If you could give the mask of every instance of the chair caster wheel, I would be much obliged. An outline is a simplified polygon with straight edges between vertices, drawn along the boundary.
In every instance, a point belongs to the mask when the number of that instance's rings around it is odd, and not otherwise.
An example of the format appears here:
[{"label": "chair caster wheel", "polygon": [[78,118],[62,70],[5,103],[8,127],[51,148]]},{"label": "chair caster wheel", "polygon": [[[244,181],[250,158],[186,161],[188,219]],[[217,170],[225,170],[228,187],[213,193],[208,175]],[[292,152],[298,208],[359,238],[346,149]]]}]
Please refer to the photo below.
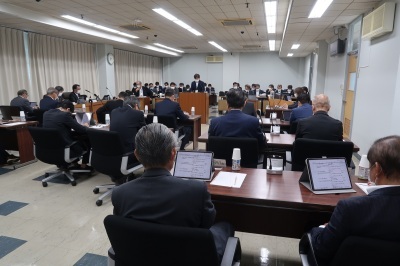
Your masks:
[{"label": "chair caster wheel", "polygon": [[94,190],[93,188],[93,193],[96,194],[100,193],[99,192],[99,188],[95,188]]},{"label": "chair caster wheel", "polygon": [[74,186],[76,186],[77,182],[76,184],[76,181],[71,181],[71,185]]},{"label": "chair caster wheel", "polygon": [[49,173],[45,173],[44,176],[44,177],[48,177],[49,175]]},{"label": "chair caster wheel", "polygon": [[47,182],[42,182],[42,186],[45,187],[49,186],[48,185]]},{"label": "chair caster wheel", "polygon": [[101,206],[102,204],[102,200],[97,200],[96,203],[97,206]]}]

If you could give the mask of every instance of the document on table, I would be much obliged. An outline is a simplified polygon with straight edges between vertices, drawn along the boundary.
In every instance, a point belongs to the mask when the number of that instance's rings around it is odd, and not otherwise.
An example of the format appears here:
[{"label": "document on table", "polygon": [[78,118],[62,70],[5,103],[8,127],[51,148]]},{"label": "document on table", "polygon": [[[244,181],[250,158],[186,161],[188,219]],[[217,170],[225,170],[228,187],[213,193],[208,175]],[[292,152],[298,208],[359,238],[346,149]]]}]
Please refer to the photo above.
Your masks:
[{"label": "document on table", "polygon": [[229,187],[240,188],[247,174],[230,172],[220,171],[210,184],[212,185]]},{"label": "document on table", "polygon": [[378,189],[387,187],[391,187],[393,185],[370,185],[367,183],[355,183],[364,193],[368,195],[369,194]]}]

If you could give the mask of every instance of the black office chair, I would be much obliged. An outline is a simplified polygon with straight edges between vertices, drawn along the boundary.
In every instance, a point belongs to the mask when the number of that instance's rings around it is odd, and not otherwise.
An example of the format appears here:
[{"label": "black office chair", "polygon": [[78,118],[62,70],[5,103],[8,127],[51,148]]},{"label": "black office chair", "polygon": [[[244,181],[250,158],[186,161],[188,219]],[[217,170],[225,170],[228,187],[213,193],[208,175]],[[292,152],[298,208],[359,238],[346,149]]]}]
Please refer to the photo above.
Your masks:
[{"label": "black office chair", "polygon": [[270,118],[271,113],[276,113],[277,115],[276,119],[282,119],[283,117],[282,109],[266,109],[265,112],[265,118]]},{"label": "black office chair", "polygon": [[164,124],[167,127],[173,130],[174,133],[178,143],[178,147],[180,147],[180,144],[185,135],[183,131],[184,126],[178,126],[176,117],[168,115],[157,115],[158,121],[158,123]]},{"label": "black office chair", "polygon": [[209,136],[207,146],[207,151],[212,151],[214,154],[214,158],[221,159],[225,159],[227,166],[232,166],[232,154],[234,148],[240,148],[241,152],[241,166],[249,168],[257,168],[259,155],[259,148],[257,139],[253,138],[245,138],[227,137],[223,137]]},{"label": "black office chair", "polygon": [[28,116],[26,118],[27,121],[38,121],[38,127],[42,127],[43,123],[43,117],[44,113],[48,110],[37,109],[34,109],[32,113]]},{"label": "black office chair", "polygon": [[[143,167],[137,160],[131,163],[128,162],[130,155],[133,155],[133,151],[128,153],[124,152],[124,147],[118,133],[116,132],[98,129],[89,129],[87,132],[91,145],[90,165],[97,171],[106,175],[110,176],[113,182],[121,183],[120,181],[135,171]],[[108,190],[100,196],[96,202],[96,206],[101,206],[104,198],[111,194],[116,185],[114,184],[108,184],[104,185],[100,185],[95,187],[93,191],[97,195],[102,187]]]},{"label": "black office chair", "polygon": [[296,134],[297,129],[298,121],[294,121],[290,123],[289,135],[290,134]]},{"label": "black office chair", "polygon": [[[333,259],[328,265],[335,266],[352,266],[356,265],[371,266],[380,265],[391,266],[400,265],[400,259],[398,255],[400,248],[400,243],[397,241],[392,241],[356,236],[349,236],[342,242]],[[304,234],[299,244],[299,252],[302,263],[303,266],[318,266],[311,239],[311,235],[309,233]]]},{"label": "black office chair", "polygon": [[[155,266],[164,265],[185,266],[189,265],[193,266],[202,265],[213,266],[219,264],[218,257],[212,233],[207,229],[165,225],[140,221],[118,216],[110,215],[104,219],[104,224],[112,247],[108,253],[111,260],[115,261],[115,265],[138,265]],[[229,237],[221,265],[230,266],[241,260],[241,248],[239,239],[235,237]]]},{"label": "black office chair", "polygon": [[351,141],[334,141],[320,140],[299,138],[295,140],[293,144],[292,159],[292,171],[303,171],[305,167],[305,161],[307,158],[340,157],[345,157],[346,159],[347,165],[349,168],[351,164],[354,145]]},{"label": "black office chair", "polygon": [[74,156],[71,150],[71,146],[77,145],[77,140],[69,145],[65,145],[62,135],[57,129],[52,129],[36,127],[29,127],[28,129],[34,141],[34,153],[36,158],[45,163],[50,164],[57,165],[58,169],[52,172],[46,172],[45,175],[46,178],[42,180],[43,187],[47,187],[47,182],[61,175],[65,176],[71,181],[71,185],[75,187],[76,183],[73,173],[91,173],[91,170],[81,169],[68,169],[71,163],[77,161],[86,151],[82,150],[82,152]]},{"label": "black office chair", "polygon": [[70,94],[73,92],[65,92],[63,93],[62,94],[62,99],[65,100],[69,100]]}]

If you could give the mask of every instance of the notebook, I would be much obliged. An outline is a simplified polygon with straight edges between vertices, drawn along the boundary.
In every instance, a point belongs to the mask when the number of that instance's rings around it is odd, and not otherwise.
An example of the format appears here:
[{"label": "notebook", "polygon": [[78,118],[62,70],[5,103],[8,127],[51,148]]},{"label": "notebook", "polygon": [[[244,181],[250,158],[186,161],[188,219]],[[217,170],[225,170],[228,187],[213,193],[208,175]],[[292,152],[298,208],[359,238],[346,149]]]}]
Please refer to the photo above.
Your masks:
[{"label": "notebook", "polygon": [[188,151],[177,151],[174,168],[173,171],[173,175],[182,178],[193,179],[197,179],[205,181],[211,181],[213,174],[213,152]]},{"label": "notebook", "polygon": [[348,193],[356,192],[352,187],[352,185],[345,158],[310,158],[306,160],[306,168],[300,178],[299,182],[306,187],[315,194],[325,194]]},{"label": "notebook", "polygon": [[86,123],[90,124],[92,113],[76,113],[75,116],[76,121],[80,124],[82,125]]}]

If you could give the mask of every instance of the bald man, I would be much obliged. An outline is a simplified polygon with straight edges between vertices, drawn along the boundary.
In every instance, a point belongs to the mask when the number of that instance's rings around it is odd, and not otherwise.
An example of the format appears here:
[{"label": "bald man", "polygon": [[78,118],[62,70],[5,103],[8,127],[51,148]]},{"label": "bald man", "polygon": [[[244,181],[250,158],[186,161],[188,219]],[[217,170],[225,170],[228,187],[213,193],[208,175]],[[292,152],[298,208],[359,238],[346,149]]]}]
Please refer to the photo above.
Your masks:
[{"label": "bald man", "polygon": [[298,121],[297,131],[296,132],[296,138],[303,138],[325,140],[332,140],[343,141],[343,126],[341,121],[332,118],[327,114],[330,109],[330,102],[328,96],[320,94],[315,96],[313,100],[312,105],[313,116]]}]

